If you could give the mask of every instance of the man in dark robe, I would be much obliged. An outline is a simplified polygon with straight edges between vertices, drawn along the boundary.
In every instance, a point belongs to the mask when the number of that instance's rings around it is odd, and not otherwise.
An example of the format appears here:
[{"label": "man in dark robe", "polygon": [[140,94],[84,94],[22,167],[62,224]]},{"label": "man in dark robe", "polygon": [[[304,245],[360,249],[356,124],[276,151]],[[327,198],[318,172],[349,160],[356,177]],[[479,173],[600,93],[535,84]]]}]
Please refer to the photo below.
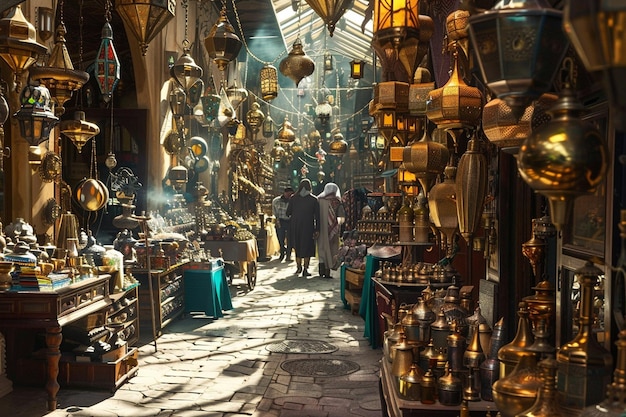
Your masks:
[{"label": "man in dark robe", "polygon": [[303,278],[309,276],[308,269],[311,257],[315,256],[316,248],[316,240],[319,234],[319,227],[320,223],[319,212],[319,204],[317,198],[311,194],[312,186],[311,181],[305,178],[301,182],[296,192],[289,201],[286,214],[291,218],[289,237],[290,242],[295,250],[297,267],[296,274],[302,273]]}]

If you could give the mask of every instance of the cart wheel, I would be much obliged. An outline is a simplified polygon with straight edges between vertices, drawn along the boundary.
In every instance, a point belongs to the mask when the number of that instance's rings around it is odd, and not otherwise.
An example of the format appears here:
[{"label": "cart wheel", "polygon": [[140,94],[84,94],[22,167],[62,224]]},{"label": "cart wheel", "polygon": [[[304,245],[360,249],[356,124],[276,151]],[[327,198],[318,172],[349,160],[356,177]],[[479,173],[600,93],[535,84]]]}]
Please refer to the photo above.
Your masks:
[{"label": "cart wheel", "polygon": [[232,285],[233,278],[234,272],[233,274],[233,269],[228,265],[230,264],[225,264],[224,267],[224,271],[226,275],[227,281],[229,286]]},{"label": "cart wheel", "polygon": [[256,284],[257,274],[257,266],[255,261],[250,261],[252,262],[248,262],[247,279],[247,285],[248,283],[249,290],[253,290]]}]

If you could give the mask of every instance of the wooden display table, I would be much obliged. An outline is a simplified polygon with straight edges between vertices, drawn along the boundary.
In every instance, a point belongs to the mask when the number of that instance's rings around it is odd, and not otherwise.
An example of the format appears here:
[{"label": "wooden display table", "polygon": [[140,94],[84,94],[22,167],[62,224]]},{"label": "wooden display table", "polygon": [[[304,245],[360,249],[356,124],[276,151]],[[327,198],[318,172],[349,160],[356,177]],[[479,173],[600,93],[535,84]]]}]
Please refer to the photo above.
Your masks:
[{"label": "wooden display table", "polygon": [[[49,410],[55,410],[57,403],[57,394],[60,386],[57,380],[59,373],[59,361],[61,357],[60,347],[62,339],[62,327],[94,313],[101,311],[110,304],[109,293],[109,285],[110,275],[101,275],[96,278],[89,278],[54,291],[10,291],[0,292],[0,329],[9,331],[12,337],[7,337],[7,351],[9,357],[16,358],[20,350],[16,333],[21,329],[45,329],[46,358],[47,376],[45,386],[48,396],[47,404]],[[9,361],[8,365],[9,375],[18,371],[13,368],[16,362]]]}]

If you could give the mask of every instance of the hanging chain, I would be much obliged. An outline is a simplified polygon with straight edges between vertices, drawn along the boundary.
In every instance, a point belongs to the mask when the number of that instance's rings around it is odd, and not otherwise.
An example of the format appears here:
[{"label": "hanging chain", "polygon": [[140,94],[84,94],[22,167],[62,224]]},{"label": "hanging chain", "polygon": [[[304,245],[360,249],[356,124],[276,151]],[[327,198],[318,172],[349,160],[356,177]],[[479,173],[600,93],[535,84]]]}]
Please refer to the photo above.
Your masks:
[{"label": "hanging chain", "polygon": [[106,0],[105,7],[105,19],[106,23],[110,23],[111,19],[111,0]]},{"label": "hanging chain", "polygon": [[59,2],[60,16],[60,23],[63,24],[64,24],[64,0],[60,0]]},{"label": "hanging chain", "polygon": [[113,107],[114,109],[113,102],[113,96],[112,96],[109,104],[110,106],[110,121],[111,119],[110,128],[110,154],[114,154],[114,149],[113,145],[114,141],[114,132],[113,134],[114,128],[114,122],[113,115],[114,117]]},{"label": "hanging chain", "polygon": [[184,35],[183,46],[183,50],[187,52],[189,50],[190,42],[188,38],[188,0],[183,0],[182,2],[182,6],[185,12],[184,19],[185,17]]},{"label": "hanging chain", "polygon": [[83,40],[84,42],[83,35],[84,22],[83,9],[84,1],[80,0],[79,5],[79,69],[83,71]]},{"label": "hanging chain", "polygon": [[250,49],[248,45],[243,31],[243,27],[241,23],[236,4],[235,0],[232,0],[233,9],[237,23],[242,42],[248,54],[254,59],[258,62],[265,65],[272,65],[286,53],[285,49],[272,61],[265,61],[257,57]]}]

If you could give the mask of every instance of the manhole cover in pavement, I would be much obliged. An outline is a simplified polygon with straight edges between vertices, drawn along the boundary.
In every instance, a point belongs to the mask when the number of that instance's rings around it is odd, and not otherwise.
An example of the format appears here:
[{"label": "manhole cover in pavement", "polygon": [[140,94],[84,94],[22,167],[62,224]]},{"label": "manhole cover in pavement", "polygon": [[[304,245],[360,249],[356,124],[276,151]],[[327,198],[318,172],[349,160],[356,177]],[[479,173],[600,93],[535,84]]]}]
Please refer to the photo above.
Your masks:
[{"label": "manhole cover in pavement", "polygon": [[268,344],[265,348],[271,352],[278,353],[302,353],[306,354],[311,353],[331,353],[337,350],[337,347],[327,342],[315,340],[304,340],[285,340],[280,342]]},{"label": "manhole cover in pavement", "polygon": [[300,376],[329,377],[347,375],[357,371],[361,367],[356,363],[351,361],[336,359],[295,359],[282,362],[280,367],[291,375]]}]

